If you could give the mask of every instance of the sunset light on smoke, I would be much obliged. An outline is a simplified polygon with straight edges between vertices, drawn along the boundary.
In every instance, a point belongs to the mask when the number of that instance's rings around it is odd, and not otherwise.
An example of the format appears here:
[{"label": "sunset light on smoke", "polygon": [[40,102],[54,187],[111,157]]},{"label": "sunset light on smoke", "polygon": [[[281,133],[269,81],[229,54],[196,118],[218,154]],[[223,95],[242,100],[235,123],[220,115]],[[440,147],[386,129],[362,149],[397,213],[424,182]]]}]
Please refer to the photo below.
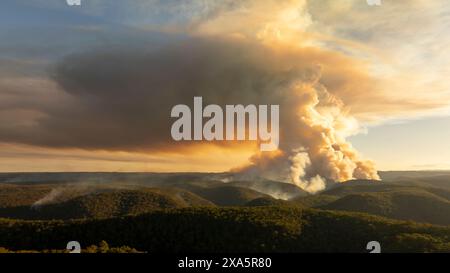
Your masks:
[{"label": "sunset light on smoke", "polygon": [[[429,163],[431,168],[439,168],[450,162],[450,149],[439,149],[439,140],[426,135],[421,119],[428,119],[427,126],[437,125],[443,117],[448,124],[450,89],[448,80],[450,55],[447,51],[449,18],[442,10],[450,11],[449,1],[384,1],[381,7],[368,6],[366,1],[251,0],[237,1],[138,1],[131,7],[120,1],[113,3],[101,0],[86,2],[84,8],[73,10],[57,1],[35,1],[23,5],[36,9],[28,21],[35,26],[33,31],[12,23],[4,13],[15,7],[11,1],[0,13],[5,40],[0,44],[0,171],[79,171],[230,172],[246,177],[263,177],[292,183],[309,192],[324,190],[326,181],[342,182],[354,179],[379,179],[377,169],[410,169]],[[202,96],[205,104],[280,105],[280,144],[277,152],[260,152],[256,141],[176,142],[170,136],[170,109],[177,104],[192,105],[194,96]],[[412,124],[410,129],[424,133],[407,134],[407,140],[375,138],[377,130],[392,130],[391,124]],[[430,153],[411,154],[412,146]],[[72,20],[61,22],[59,14],[64,14]],[[42,17],[49,18],[43,23],[33,22]],[[443,137],[450,134],[449,129],[442,129]],[[398,161],[389,152],[404,158]]]}]

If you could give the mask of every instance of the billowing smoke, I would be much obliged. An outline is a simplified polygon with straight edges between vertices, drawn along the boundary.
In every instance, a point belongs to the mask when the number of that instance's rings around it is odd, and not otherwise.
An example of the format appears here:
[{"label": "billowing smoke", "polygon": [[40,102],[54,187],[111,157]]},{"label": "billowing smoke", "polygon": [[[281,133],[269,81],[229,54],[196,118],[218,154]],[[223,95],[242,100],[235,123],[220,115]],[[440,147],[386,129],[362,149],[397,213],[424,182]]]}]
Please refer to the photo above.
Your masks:
[{"label": "billowing smoke", "polygon": [[[373,163],[361,159],[345,138],[359,130],[358,121],[352,117],[340,98],[348,99],[361,93],[359,82],[368,79],[364,73],[349,68],[357,65],[349,59],[330,52],[304,48],[275,48],[240,39],[225,39],[191,38],[173,42],[169,40],[164,47],[149,48],[125,46],[106,50],[101,49],[69,56],[57,64],[53,78],[66,97],[57,104],[35,105],[44,115],[32,123],[17,123],[17,127],[0,128],[0,140],[10,140],[31,145],[99,150],[153,152],[175,151],[182,147],[197,147],[207,143],[191,142],[174,142],[170,136],[170,109],[177,104],[192,105],[194,96],[203,96],[205,104],[280,105],[280,142],[279,151],[275,153],[257,153],[251,159],[251,164],[241,169],[240,174],[289,181],[310,192],[316,192],[323,189],[323,180],[343,181],[355,178],[378,179]],[[239,149],[243,143],[228,142],[216,142],[211,144],[231,149]],[[345,83],[345,93],[331,84],[324,85],[331,82]],[[341,71],[334,68],[338,63],[346,68]],[[244,145],[257,145],[252,142]]]},{"label": "billowing smoke", "polygon": [[305,152],[300,152],[290,158],[291,164],[291,181],[298,186],[304,190],[311,193],[315,193],[325,189],[326,185],[324,180],[320,175],[316,175],[316,176],[309,179],[306,178],[306,168],[310,166],[311,162],[307,153]]},{"label": "billowing smoke", "polygon": [[329,93],[325,87],[320,82],[322,69],[318,66],[300,78],[285,90],[287,99],[283,105],[281,125],[284,130],[281,137],[279,154],[269,155],[260,154],[252,158],[252,164],[236,171],[240,174],[251,174],[261,176],[268,176],[275,179],[289,180],[307,192],[314,193],[325,189],[327,179],[337,183],[353,179],[379,179],[376,169],[371,161],[360,159],[358,153],[345,138],[355,133],[360,129],[357,120],[351,116],[341,100]]},{"label": "billowing smoke", "polygon": [[[233,105],[239,104],[280,105],[280,150],[273,153],[257,153],[250,159],[250,163],[234,171],[240,176],[263,177],[292,182],[308,192],[317,192],[323,189],[328,181],[340,182],[355,178],[379,179],[373,162],[362,160],[346,138],[360,129],[355,114],[362,114],[373,105],[385,104],[387,98],[379,95],[364,63],[352,56],[318,46],[311,40],[314,35],[306,35],[306,31],[312,23],[312,18],[307,13],[307,1],[299,0],[248,0],[231,5],[218,5],[217,10],[199,18],[190,31],[172,34],[134,30],[140,39],[126,38],[121,42],[109,43],[59,58],[48,80],[58,100],[45,100],[45,92],[25,91],[31,84],[17,87],[10,84],[3,89],[20,89],[16,96],[0,102],[4,109],[14,109],[4,114],[5,120],[14,118],[15,124],[0,123],[0,142],[7,142],[55,148],[153,153],[187,153],[209,148],[213,145],[232,151],[244,147],[250,151],[255,143],[218,142],[214,143],[190,142],[174,142],[170,135],[170,110],[176,104],[192,105],[194,96],[202,96],[204,104]],[[17,114],[17,104],[28,110],[21,115]],[[50,201],[52,194],[38,203]]]}]

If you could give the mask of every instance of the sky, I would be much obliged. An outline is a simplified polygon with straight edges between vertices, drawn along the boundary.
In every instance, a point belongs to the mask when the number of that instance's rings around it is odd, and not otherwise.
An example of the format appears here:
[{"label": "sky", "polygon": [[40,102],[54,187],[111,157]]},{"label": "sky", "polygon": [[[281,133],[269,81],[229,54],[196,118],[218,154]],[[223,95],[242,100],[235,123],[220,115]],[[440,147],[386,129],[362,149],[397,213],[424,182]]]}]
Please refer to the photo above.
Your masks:
[{"label": "sky", "polygon": [[[445,0],[383,0],[381,6],[369,6],[365,0],[210,0],[136,0],[132,1],[82,0],[82,6],[69,6],[62,0],[3,0],[0,9],[0,172],[25,171],[227,171],[231,169],[252,170],[269,174],[275,169],[288,168],[291,177],[320,177],[341,180],[355,178],[376,178],[372,170],[396,170],[450,169],[450,69],[450,3]],[[259,155],[255,143],[175,143],[170,137],[170,108],[179,103],[192,104],[192,97],[201,95],[208,104],[280,104],[281,116],[280,155]],[[286,166],[278,161],[289,162]]]}]

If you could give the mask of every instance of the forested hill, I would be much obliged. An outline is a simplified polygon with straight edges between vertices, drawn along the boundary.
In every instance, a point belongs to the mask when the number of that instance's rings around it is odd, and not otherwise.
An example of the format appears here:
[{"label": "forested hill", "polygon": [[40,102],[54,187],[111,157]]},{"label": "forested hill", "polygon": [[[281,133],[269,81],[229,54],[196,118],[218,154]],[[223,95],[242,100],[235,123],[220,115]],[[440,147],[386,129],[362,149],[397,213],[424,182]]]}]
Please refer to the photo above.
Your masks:
[{"label": "forested hill", "polygon": [[64,248],[68,238],[74,238],[86,245],[93,245],[104,239],[113,247],[130,246],[140,251],[153,252],[250,252],[254,253],[265,252],[367,252],[366,247],[367,242],[375,240],[382,244],[383,252],[450,252],[450,227],[443,227],[399,221],[357,213],[337,212],[287,207],[220,208],[209,208],[194,208],[159,210],[139,215],[105,219],[62,221],[46,221],[0,220],[0,245],[8,249],[15,250],[32,249],[36,250]]}]

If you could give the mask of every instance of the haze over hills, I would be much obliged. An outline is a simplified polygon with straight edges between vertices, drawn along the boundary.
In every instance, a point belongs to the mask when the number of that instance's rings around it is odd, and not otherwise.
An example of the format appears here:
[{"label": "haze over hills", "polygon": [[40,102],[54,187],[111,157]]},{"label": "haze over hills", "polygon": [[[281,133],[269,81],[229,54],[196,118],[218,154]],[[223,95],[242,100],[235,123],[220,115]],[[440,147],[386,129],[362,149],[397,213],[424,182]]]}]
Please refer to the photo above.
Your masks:
[{"label": "haze over hills", "polygon": [[119,190],[113,189],[103,189],[83,194],[70,199],[61,196],[60,201],[53,200],[47,203],[37,205],[35,204],[23,206],[8,206],[0,208],[0,217],[19,219],[63,219],[108,218],[126,215],[135,215],[160,209],[171,208],[180,208],[194,206],[199,206],[206,207],[215,205],[211,202],[187,191],[176,189],[161,189],[144,188],[140,189],[131,190],[123,189]]},{"label": "haze over hills", "polygon": [[450,176],[450,170],[422,170],[417,171],[379,171],[378,173],[381,179],[389,181],[398,180],[402,178],[409,178],[407,179],[416,178],[427,178],[441,176]]},{"label": "haze over hills", "polygon": [[450,225],[450,201],[447,199],[428,191],[416,188],[409,188],[411,189],[397,190],[389,192],[356,193],[346,195],[330,203],[317,207],[325,209],[363,212],[387,217],[389,218],[445,225]]},{"label": "haze over hills", "polygon": [[[310,207],[332,210],[339,210],[361,212],[378,215],[394,219],[407,220],[444,225],[450,225],[450,192],[442,176],[437,176],[440,178],[439,183],[433,183],[433,177],[428,177],[422,176],[421,180],[407,180],[404,175],[401,181],[365,181],[357,180],[339,184],[314,196],[309,196],[305,198],[294,198],[292,202]],[[446,183],[450,183],[450,176]],[[444,186],[441,188],[437,187],[440,185]]]},{"label": "haze over hills", "polygon": [[248,188],[265,193],[274,197],[278,199],[288,200],[297,197],[310,195],[305,191],[298,187],[290,183],[287,183],[270,180],[257,180],[255,181],[235,181],[227,183],[228,185],[233,186],[245,187]]},{"label": "haze over hills", "polygon": [[[319,233],[336,229],[338,219],[348,219],[351,230],[364,230],[375,221],[378,229],[370,231],[373,239],[378,236],[387,240],[392,251],[403,249],[410,251],[446,251],[450,240],[450,230],[427,225],[419,226],[413,222],[450,226],[450,192],[445,174],[426,172],[429,176],[413,173],[413,177],[408,177],[409,172],[390,174],[391,180],[378,181],[372,180],[355,180],[342,183],[329,183],[327,189],[315,195],[308,194],[292,184],[264,179],[230,181],[230,174],[188,173],[165,174],[157,173],[34,173],[0,174],[0,217],[10,220],[0,220],[0,233],[13,231],[19,237],[23,228],[31,228],[31,222],[22,222],[22,220],[49,220],[63,221],[56,225],[51,222],[42,222],[37,225],[48,225],[50,229],[60,234],[72,229],[83,230],[109,221],[120,228],[152,229],[154,235],[162,232],[159,228],[169,229],[173,221],[184,221],[185,225],[202,230],[194,221],[199,221],[214,228],[224,221],[230,225],[240,226],[256,236],[251,243],[254,250],[276,250],[311,251],[331,251]],[[188,244],[165,246],[160,242],[146,237],[146,245],[131,241],[116,241],[111,233],[106,239],[118,247],[126,245],[142,250],[162,249],[178,250],[187,248]],[[324,235],[328,240],[345,245],[338,251],[356,251],[357,247],[348,242],[340,242],[331,236]],[[303,224],[301,233],[295,231],[299,224],[288,219],[300,216],[309,224]],[[224,242],[211,241],[210,245],[194,248],[200,250],[213,250]],[[1,246],[7,246],[11,249],[21,249],[12,242],[3,239]],[[185,227],[177,226],[170,240],[182,240],[176,236]],[[129,227],[120,217],[129,217],[136,225]],[[303,246],[291,246],[288,238],[301,241]],[[413,221],[406,224],[376,217]],[[286,232],[288,237],[270,234],[268,232]],[[320,246],[314,246],[310,238],[304,236],[313,236]],[[219,240],[220,236],[212,231],[211,240]],[[157,219],[161,224],[151,224],[149,219]],[[65,222],[76,220],[83,221],[73,225]],[[415,242],[415,248],[408,249],[407,244]],[[234,249],[251,250],[243,245]],[[404,232],[399,230],[400,225],[408,228]],[[357,238],[366,240],[365,235],[359,234]],[[13,220],[14,225],[1,226]],[[263,219],[244,218],[250,215]],[[89,237],[89,244],[97,244]],[[149,247],[150,241],[158,247]],[[231,212],[234,217],[224,216]],[[270,217],[263,211],[270,211]],[[54,248],[51,243],[45,247]],[[82,232],[77,235],[84,239]],[[347,214],[335,211],[347,211]],[[35,246],[36,241],[29,244]]]}]

